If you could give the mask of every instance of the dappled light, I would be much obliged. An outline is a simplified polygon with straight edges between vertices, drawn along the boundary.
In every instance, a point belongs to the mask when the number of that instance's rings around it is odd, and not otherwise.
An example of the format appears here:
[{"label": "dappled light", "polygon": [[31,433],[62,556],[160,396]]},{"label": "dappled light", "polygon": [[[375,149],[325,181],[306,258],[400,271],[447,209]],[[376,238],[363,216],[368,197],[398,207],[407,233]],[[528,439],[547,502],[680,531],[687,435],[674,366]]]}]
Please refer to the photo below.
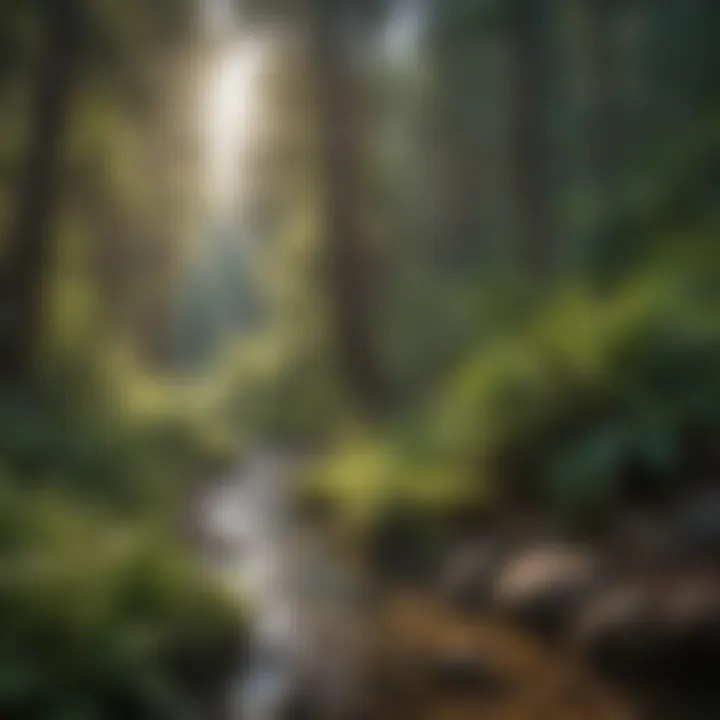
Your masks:
[{"label": "dappled light", "polygon": [[0,716],[1,720],[704,720],[720,717],[720,175],[720,4],[715,0],[55,0],[5,0],[0,6]]}]

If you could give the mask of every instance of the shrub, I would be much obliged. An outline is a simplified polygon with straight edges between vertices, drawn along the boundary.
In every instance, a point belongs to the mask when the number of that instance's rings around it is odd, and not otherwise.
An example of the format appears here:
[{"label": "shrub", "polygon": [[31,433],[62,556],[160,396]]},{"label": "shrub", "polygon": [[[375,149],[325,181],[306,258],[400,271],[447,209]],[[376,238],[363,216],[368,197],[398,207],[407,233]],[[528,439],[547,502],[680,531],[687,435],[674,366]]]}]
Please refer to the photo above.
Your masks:
[{"label": "shrub", "polygon": [[642,482],[646,500],[663,493],[685,479],[689,437],[720,429],[720,327],[717,298],[691,273],[657,267],[604,294],[585,286],[565,287],[515,327],[495,336],[469,355],[434,393],[424,411],[401,427],[381,428],[385,439],[379,442],[377,433],[358,433],[337,443],[319,465],[313,467],[311,487],[371,524],[391,507],[433,508],[443,514],[450,508],[487,503],[490,507],[526,505],[579,518],[603,511],[632,485]]},{"label": "shrub", "polygon": [[681,473],[682,445],[690,429],[720,425],[720,326],[712,304],[698,301],[681,283],[670,283],[664,275],[649,275],[605,296],[575,289],[563,292],[521,331],[482,349],[453,376],[433,409],[436,442],[472,465],[484,485],[495,490],[496,495],[548,504],[556,509],[572,512],[599,507],[614,498],[632,469],[660,484]]},{"label": "shrub", "polygon": [[243,622],[240,609],[203,578],[194,564],[156,530],[140,525],[121,524],[44,493],[16,492],[5,488],[0,509],[0,715],[4,718],[183,718],[209,699],[231,665],[238,661]]}]

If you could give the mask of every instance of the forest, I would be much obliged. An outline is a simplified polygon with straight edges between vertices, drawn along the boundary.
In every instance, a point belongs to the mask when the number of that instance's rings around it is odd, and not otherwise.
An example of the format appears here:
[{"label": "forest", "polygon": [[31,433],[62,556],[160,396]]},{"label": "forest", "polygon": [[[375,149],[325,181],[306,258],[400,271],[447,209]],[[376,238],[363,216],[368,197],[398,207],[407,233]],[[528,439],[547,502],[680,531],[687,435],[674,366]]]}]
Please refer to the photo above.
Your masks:
[{"label": "forest", "polygon": [[[269,718],[434,720],[703,720],[720,716],[720,534],[720,8],[713,0],[2,0],[0,14],[0,715],[8,720],[265,720]],[[285,563],[301,576],[288,605],[312,609],[275,647],[259,629],[285,593],[244,568],[245,541],[268,568]],[[234,707],[231,687],[257,675],[292,679],[256,709]],[[203,525],[204,509],[220,488],[260,487],[250,499],[228,500],[225,529]],[[337,668],[287,659],[313,626],[312,650]],[[351,654],[353,695],[333,673]],[[292,553],[316,541],[308,571]],[[316,633],[315,616],[345,618]],[[270,491],[276,460],[282,489]],[[240,575],[239,588],[218,576]]]}]

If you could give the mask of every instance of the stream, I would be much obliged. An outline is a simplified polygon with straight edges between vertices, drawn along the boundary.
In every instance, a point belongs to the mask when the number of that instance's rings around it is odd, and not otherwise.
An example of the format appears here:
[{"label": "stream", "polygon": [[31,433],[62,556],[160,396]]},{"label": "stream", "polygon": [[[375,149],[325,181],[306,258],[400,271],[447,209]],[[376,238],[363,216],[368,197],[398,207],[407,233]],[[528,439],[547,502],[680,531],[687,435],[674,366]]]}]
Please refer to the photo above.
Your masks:
[{"label": "stream", "polygon": [[267,720],[284,717],[294,709],[316,719],[341,717],[357,698],[359,680],[357,642],[361,622],[357,605],[357,583],[348,567],[335,556],[329,543],[303,525],[292,509],[292,481],[296,471],[295,461],[275,450],[264,448],[249,454],[235,469],[210,487],[200,506],[201,522],[207,565],[251,611],[249,661],[240,666],[228,692],[227,720]]}]

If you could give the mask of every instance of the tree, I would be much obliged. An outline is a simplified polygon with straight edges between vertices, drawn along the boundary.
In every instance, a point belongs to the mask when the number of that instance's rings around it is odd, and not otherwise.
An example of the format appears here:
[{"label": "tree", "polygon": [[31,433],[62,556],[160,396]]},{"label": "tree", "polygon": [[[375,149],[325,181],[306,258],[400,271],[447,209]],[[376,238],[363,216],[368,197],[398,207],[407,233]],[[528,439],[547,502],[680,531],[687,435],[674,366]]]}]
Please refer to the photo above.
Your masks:
[{"label": "tree", "polygon": [[15,219],[9,231],[9,242],[3,264],[0,294],[5,315],[0,351],[0,371],[7,382],[25,383],[30,380],[35,344],[40,335],[39,329],[45,274],[51,258],[51,223],[60,188],[60,166],[63,143],[68,124],[72,93],[77,71],[80,21],[80,8],[77,0],[57,0],[41,5],[45,46],[40,60],[30,123],[29,144],[22,181],[18,191]]},{"label": "tree", "polygon": [[358,113],[351,66],[349,62],[347,28],[343,5],[333,0],[310,0],[311,37],[314,53],[320,123],[322,162],[324,171],[325,228],[327,246],[329,291],[332,305],[333,328],[341,371],[351,393],[360,404],[373,412],[378,411],[384,400],[385,389],[381,377],[373,335],[371,309],[370,266],[358,216],[359,181],[357,159]]},{"label": "tree", "polygon": [[612,227],[613,217],[617,208],[614,201],[614,184],[619,179],[614,176],[616,167],[616,125],[617,105],[614,90],[613,35],[613,24],[616,0],[586,0],[585,7],[587,27],[587,63],[588,83],[591,89],[592,101],[589,116],[589,126],[588,140],[591,170],[596,188],[600,241],[604,242],[608,224]]},{"label": "tree", "polygon": [[549,74],[549,60],[544,31],[548,4],[545,0],[514,0],[511,33],[511,96],[510,101],[511,165],[521,248],[531,277],[538,278],[547,274],[551,263],[553,239],[552,197],[548,168],[547,128],[546,121]]}]

